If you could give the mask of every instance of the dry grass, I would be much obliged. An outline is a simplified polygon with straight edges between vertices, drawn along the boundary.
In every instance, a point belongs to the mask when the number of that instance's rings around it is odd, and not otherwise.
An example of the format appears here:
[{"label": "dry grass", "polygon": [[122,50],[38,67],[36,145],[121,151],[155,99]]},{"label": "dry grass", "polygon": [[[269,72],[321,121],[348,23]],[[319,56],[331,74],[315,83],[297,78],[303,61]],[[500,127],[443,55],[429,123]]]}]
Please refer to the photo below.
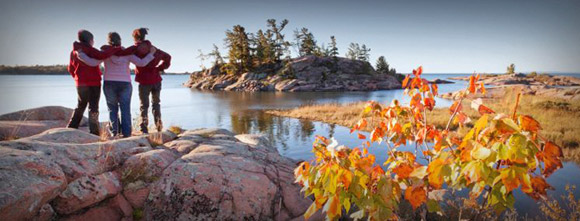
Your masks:
[{"label": "dry grass", "polygon": [[[564,152],[567,159],[576,159],[580,162],[580,116],[580,102],[570,102],[565,100],[531,95],[522,95],[518,109],[518,113],[532,116],[539,121],[542,127],[541,135],[565,148]],[[280,116],[311,120],[351,127],[359,121],[365,102],[356,102],[358,103],[340,104],[315,104],[302,106],[294,109],[282,110],[269,110],[267,113]],[[484,104],[498,113],[512,114],[517,92],[506,90],[505,95],[498,99],[485,99]],[[438,108],[427,113],[429,123],[433,123],[440,128],[444,128],[450,116],[448,108]],[[463,111],[471,118],[475,120],[479,117],[479,113],[470,108],[471,100],[463,100]],[[466,131],[465,128],[459,132]],[[373,123],[369,123],[371,127]]]}]

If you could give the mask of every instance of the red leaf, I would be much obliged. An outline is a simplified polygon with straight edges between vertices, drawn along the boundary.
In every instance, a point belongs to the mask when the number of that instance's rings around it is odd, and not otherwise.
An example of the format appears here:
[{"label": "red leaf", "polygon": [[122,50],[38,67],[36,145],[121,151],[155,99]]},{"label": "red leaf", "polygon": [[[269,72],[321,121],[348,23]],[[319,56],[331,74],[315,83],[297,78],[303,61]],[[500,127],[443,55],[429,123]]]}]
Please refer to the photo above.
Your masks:
[{"label": "red leaf", "polygon": [[491,109],[489,108],[484,105],[479,105],[478,112],[482,115],[487,114],[491,114],[496,113]]}]

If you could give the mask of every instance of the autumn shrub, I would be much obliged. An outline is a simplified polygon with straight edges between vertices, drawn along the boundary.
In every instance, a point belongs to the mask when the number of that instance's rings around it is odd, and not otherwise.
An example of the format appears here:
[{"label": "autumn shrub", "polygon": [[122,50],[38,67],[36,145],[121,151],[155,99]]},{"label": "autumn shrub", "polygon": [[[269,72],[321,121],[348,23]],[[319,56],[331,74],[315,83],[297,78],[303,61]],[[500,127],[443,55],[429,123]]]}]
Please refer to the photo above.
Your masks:
[{"label": "autumn shrub", "polygon": [[[473,219],[484,219],[491,214],[498,215],[514,207],[515,199],[512,191],[519,188],[534,200],[545,199],[547,190],[552,188],[545,179],[562,166],[562,151],[560,147],[540,135],[541,126],[532,116],[518,114],[519,94],[514,102],[513,109],[509,114],[497,113],[483,104],[481,99],[472,100],[471,105],[479,114],[478,119],[472,119],[464,113],[463,100],[468,94],[486,93],[482,83],[476,84],[480,75],[470,77],[468,88],[459,92],[459,98],[449,109],[449,118],[444,128],[437,128],[427,117],[427,112],[433,110],[438,87],[421,78],[422,66],[404,79],[402,83],[406,94],[412,98],[406,107],[396,100],[391,101],[389,105],[383,105],[373,101],[367,103],[357,124],[350,130],[357,133],[362,142],[360,147],[351,148],[337,144],[336,140],[318,136],[313,144],[314,160],[301,163],[295,170],[296,182],[303,186],[304,196],[313,197],[314,201],[304,215],[306,219],[321,208],[330,220],[342,217],[344,213],[355,219],[385,220],[398,219],[405,214],[397,214],[402,203],[409,204],[425,218],[427,212],[445,216],[443,208],[446,194],[465,189],[469,192],[461,207],[467,206],[473,209]],[[386,146],[388,159],[384,162],[375,162],[375,155],[367,153],[373,142]],[[368,137],[359,131],[367,126],[369,121],[378,122]],[[455,133],[468,124],[474,125],[465,133]],[[399,151],[400,146],[412,146],[416,151]]]}]

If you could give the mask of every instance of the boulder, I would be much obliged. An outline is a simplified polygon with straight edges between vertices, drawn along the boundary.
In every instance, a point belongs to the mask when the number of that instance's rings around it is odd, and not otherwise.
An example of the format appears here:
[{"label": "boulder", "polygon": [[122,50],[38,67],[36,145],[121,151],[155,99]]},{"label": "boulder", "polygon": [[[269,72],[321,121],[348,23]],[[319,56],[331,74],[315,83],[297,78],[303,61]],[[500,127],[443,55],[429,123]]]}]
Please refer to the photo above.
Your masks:
[{"label": "boulder", "polygon": [[118,194],[123,189],[118,174],[114,172],[107,172],[102,174],[94,176],[85,176],[75,180],[68,184],[67,188],[54,200],[52,204],[55,210],[60,214],[70,214],[84,208],[99,202],[107,198]]},{"label": "boulder", "polygon": [[152,146],[156,146],[162,144],[163,144],[176,139],[177,137],[177,135],[172,132],[168,131],[164,131],[160,132],[156,132],[150,133],[147,135],[146,136]]},{"label": "boulder", "polygon": [[80,144],[94,143],[100,141],[100,137],[81,130],[70,128],[53,128],[36,135],[28,137],[22,139],[33,141],[40,141],[52,143],[59,143]]},{"label": "boulder", "polygon": [[[73,112],[73,109],[57,106],[48,106],[43,107],[19,111],[2,115],[0,115],[0,140],[8,140],[31,136],[42,132],[52,128],[65,127],[68,123]],[[87,120],[85,117],[81,122],[81,126],[86,126]]]},{"label": "boulder", "polygon": [[40,209],[37,214],[33,219],[33,220],[38,221],[48,221],[53,220],[56,214],[54,210],[50,204],[44,204]]},{"label": "boulder", "polygon": [[188,153],[196,147],[198,146],[198,143],[195,142],[190,140],[184,140],[176,140],[169,142],[163,145],[167,148],[175,151],[182,155]]},{"label": "boulder", "polygon": [[139,208],[143,208],[146,200],[149,195],[150,191],[149,187],[149,183],[145,183],[144,181],[139,180],[131,183],[125,184],[124,183],[123,194],[123,195],[131,205],[135,209]]},{"label": "boulder", "polygon": [[47,203],[58,195],[61,191],[65,189],[67,184],[65,175],[58,165],[47,158],[46,154],[39,152],[7,148],[0,144],[0,220],[26,220],[36,216],[40,209],[44,207]]},{"label": "boulder", "polygon": [[[225,129],[211,128],[186,131],[178,135],[165,134],[169,139],[162,139],[164,134],[159,132],[160,142],[171,141],[151,147],[150,137],[146,135],[104,142],[90,142],[96,138],[77,130],[65,129],[51,130],[34,137],[0,142],[0,220],[116,220],[144,219],[149,220],[238,220],[242,219],[263,220],[285,220],[300,219],[312,202],[309,198],[304,198],[300,192],[300,186],[294,183],[293,170],[297,163],[280,155],[264,135],[236,135]],[[73,143],[66,143],[67,138]]]},{"label": "boulder", "polygon": [[157,149],[133,155],[126,160],[123,165],[120,171],[122,176],[123,183],[130,183],[139,180],[146,182],[152,182],[158,179],[162,171],[174,161],[177,157],[171,150],[163,149]]},{"label": "boulder", "polygon": [[290,79],[288,80],[284,80],[279,82],[275,85],[275,89],[278,91],[288,91],[294,87],[298,84],[298,80],[294,79]]},{"label": "boulder", "polygon": [[114,220],[133,220],[133,209],[126,199],[120,193],[114,197],[108,199],[99,205],[89,209],[87,211],[80,214],[77,214],[64,218],[64,220],[71,221],[91,221]]},{"label": "boulder", "polygon": [[151,147],[147,138],[142,136],[109,141],[85,144],[46,143],[46,142],[22,139],[13,141],[6,141],[0,142],[0,146],[15,149],[35,151],[44,155],[50,161],[58,165],[64,173],[69,182],[81,177],[91,175],[97,175],[114,169],[118,167],[128,158],[132,155],[150,150]]},{"label": "boulder", "polygon": [[[234,140],[224,138],[230,136],[224,130],[221,136],[206,139],[190,152],[176,160],[164,170],[159,180],[151,184],[149,196],[145,202],[144,211],[145,218],[149,220],[165,220],[169,219],[190,220],[238,220],[249,219],[256,220],[289,219],[301,217],[313,201],[300,195],[300,187],[294,183],[293,170],[295,163],[287,158],[280,156],[276,149],[271,146],[265,137],[257,135],[237,135]],[[206,137],[208,133],[214,136],[223,130],[214,129],[210,130],[185,132],[181,136],[195,133]]]}]

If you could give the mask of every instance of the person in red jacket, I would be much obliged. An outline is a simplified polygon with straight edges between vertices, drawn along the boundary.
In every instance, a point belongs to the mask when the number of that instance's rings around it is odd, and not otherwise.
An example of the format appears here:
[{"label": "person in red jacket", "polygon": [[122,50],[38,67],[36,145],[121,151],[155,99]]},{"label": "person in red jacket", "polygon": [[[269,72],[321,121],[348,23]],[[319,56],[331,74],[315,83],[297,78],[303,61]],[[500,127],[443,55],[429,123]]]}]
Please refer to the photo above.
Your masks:
[{"label": "person in red jacket", "polygon": [[99,51],[93,47],[94,42],[92,33],[86,30],[80,30],[78,33],[78,41],[73,43],[73,49],[70,54],[70,60],[67,69],[74,79],[76,85],[78,97],[78,103],[69,122],[67,127],[72,128],[78,128],[88,103],[89,113],[89,129],[91,134],[100,135],[98,116],[98,107],[101,89],[101,72],[100,67],[90,66],[79,60],[75,53],[75,50],[81,50],[90,57],[101,60],[107,58],[120,51],[121,47],[114,47],[104,51]]},{"label": "person in red jacket", "polygon": [[[154,55],[154,59],[145,66],[141,67],[136,67],[135,74],[136,74],[135,79],[139,84],[140,112],[141,121],[140,122],[140,129],[142,133],[148,133],[148,121],[149,97],[151,97],[151,103],[155,126],[158,131],[161,131],[163,127],[161,118],[160,99],[160,95],[162,84],[161,72],[169,68],[171,60],[171,56],[167,53],[159,49],[158,48]],[[122,54],[133,53],[140,58],[144,58],[149,52],[152,45],[145,37],[148,33],[148,28],[138,28],[133,31],[133,37],[136,44],[117,54]]]}]

